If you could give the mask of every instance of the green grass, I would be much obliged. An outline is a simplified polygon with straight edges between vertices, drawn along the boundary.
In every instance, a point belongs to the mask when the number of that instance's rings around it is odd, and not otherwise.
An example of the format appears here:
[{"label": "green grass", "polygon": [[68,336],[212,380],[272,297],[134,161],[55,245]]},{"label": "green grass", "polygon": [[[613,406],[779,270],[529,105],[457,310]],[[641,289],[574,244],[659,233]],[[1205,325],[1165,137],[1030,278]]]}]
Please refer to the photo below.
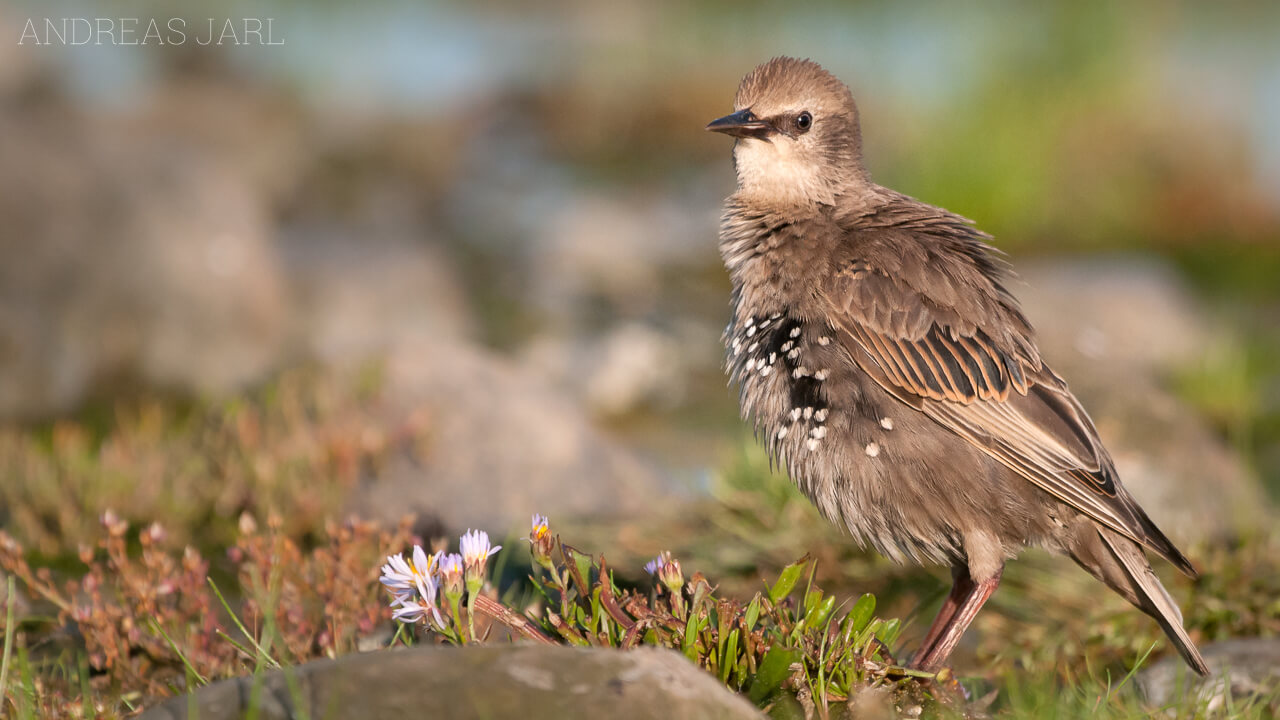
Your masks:
[{"label": "green grass", "polygon": [[1242,700],[1228,698],[1223,705],[1208,697],[1193,697],[1179,702],[1156,706],[1145,701],[1133,687],[1132,676],[1126,675],[1115,681],[1108,677],[1090,676],[1072,684],[1063,684],[1044,674],[1018,673],[1002,677],[1001,694],[991,709],[997,717],[1024,718],[1039,720],[1094,718],[1101,720],[1134,720],[1150,718],[1165,720],[1189,720],[1193,718],[1239,718],[1243,720],[1261,720],[1275,717],[1276,710],[1280,705],[1280,690]]}]

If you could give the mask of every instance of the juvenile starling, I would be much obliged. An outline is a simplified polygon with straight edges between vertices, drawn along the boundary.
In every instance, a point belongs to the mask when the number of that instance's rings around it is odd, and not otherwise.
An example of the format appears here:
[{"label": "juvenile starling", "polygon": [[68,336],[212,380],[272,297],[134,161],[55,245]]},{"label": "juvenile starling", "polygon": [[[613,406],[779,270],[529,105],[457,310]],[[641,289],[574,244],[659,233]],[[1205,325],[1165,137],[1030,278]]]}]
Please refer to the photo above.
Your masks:
[{"label": "juvenile starling", "polygon": [[1122,486],[1111,458],[1083,407],[1041,357],[1031,326],[1006,286],[1008,266],[969,220],[873,183],[862,164],[859,115],[848,87],[812,61],[781,57],[758,66],[741,81],[732,112],[706,127],[733,137],[738,190],[726,201],[719,246],[732,281],[732,318],[726,332],[728,372],[740,388],[741,406],[774,457],[827,518],[892,558],[948,564],[954,585],[913,660],[914,667],[932,672],[944,664],[972,620],[999,583],[1005,562],[1030,545],[1063,553],[1158,622],[1187,663],[1203,676],[1208,667],[1182,626],[1181,613],[1145,559],[1145,547],[1194,578],[1195,569]]}]

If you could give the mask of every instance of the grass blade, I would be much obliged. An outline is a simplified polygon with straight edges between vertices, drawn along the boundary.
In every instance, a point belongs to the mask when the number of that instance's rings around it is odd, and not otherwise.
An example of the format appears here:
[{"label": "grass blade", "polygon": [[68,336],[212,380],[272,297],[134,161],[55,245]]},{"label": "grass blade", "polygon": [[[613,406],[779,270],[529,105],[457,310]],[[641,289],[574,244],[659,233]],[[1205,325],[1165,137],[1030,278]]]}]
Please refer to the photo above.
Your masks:
[{"label": "grass blade", "polygon": [[203,675],[197,671],[188,658],[181,650],[173,640],[161,626],[156,618],[153,615],[149,620],[152,629],[162,637],[183,663],[188,673],[197,680],[200,686],[208,684],[208,680]]},{"label": "grass blade", "polygon": [[222,605],[236,626],[258,654],[258,658],[273,667],[278,669],[282,666],[259,643],[253,634],[249,632],[237,615],[232,610],[212,578],[207,578],[208,583]]},{"label": "grass blade", "polygon": [[8,679],[13,643],[15,619],[15,579],[13,575],[9,575],[7,579],[6,610],[5,632],[3,653],[0,657],[0,705],[2,705],[5,697],[7,697]]}]

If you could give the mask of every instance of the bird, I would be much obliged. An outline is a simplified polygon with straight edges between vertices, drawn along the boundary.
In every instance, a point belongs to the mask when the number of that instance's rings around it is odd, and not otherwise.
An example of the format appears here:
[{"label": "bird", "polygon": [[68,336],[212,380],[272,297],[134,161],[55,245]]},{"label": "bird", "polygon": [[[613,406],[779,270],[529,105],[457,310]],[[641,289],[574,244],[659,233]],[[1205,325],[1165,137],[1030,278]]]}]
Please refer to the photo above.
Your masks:
[{"label": "bird", "polygon": [[971,220],[874,183],[863,162],[859,112],[848,86],[812,60],[778,56],[749,71],[738,86],[732,113],[708,123],[707,130],[732,136],[737,188],[725,202],[718,247],[732,284],[731,318],[725,331],[726,371],[738,388],[741,410],[770,454],[826,518],[891,559],[949,566],[954,583],[909,666],[929,673],[942,669],[974,617],[998,586],[1006,563],[1031,546],[1063,554],[1156,621],[1188,665],[1204,676],[1209,667],[1185,629],[1179,608],[1153,571],[1145,552],[1153,553],[1194,579],[1197,571],[1122,485],[1113,461],[1083,406],[1041,355],[1033,328],[1010,289],[1012,266]]}]

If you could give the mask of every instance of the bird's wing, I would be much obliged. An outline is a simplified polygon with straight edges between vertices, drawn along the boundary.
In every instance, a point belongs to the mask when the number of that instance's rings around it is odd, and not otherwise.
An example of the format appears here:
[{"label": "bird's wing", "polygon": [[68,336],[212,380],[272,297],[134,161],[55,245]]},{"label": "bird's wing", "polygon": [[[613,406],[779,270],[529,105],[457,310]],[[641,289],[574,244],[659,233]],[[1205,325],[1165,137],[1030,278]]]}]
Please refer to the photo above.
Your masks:
[{"label": "bird's wing", "polygon": [[[910,271],[892,274],[854,252],[837,267],[823,288],[835,331],[857,364],[891,394],[922,412],[1065,503],[1115,531],[1151,548],[1190,574],[1195,574],[1190,564],[1118,484],[1114,466],[1088,416],[1062,380],[1041,361],[1030,327],[988,262],[983,273],[972,261],[986,246],[980,245],[968,255],[931,253],[913,278]],[[885,253],[867,252],[864,257],[886,257]],[[969,263],[967,273],[957,263]]]}]

